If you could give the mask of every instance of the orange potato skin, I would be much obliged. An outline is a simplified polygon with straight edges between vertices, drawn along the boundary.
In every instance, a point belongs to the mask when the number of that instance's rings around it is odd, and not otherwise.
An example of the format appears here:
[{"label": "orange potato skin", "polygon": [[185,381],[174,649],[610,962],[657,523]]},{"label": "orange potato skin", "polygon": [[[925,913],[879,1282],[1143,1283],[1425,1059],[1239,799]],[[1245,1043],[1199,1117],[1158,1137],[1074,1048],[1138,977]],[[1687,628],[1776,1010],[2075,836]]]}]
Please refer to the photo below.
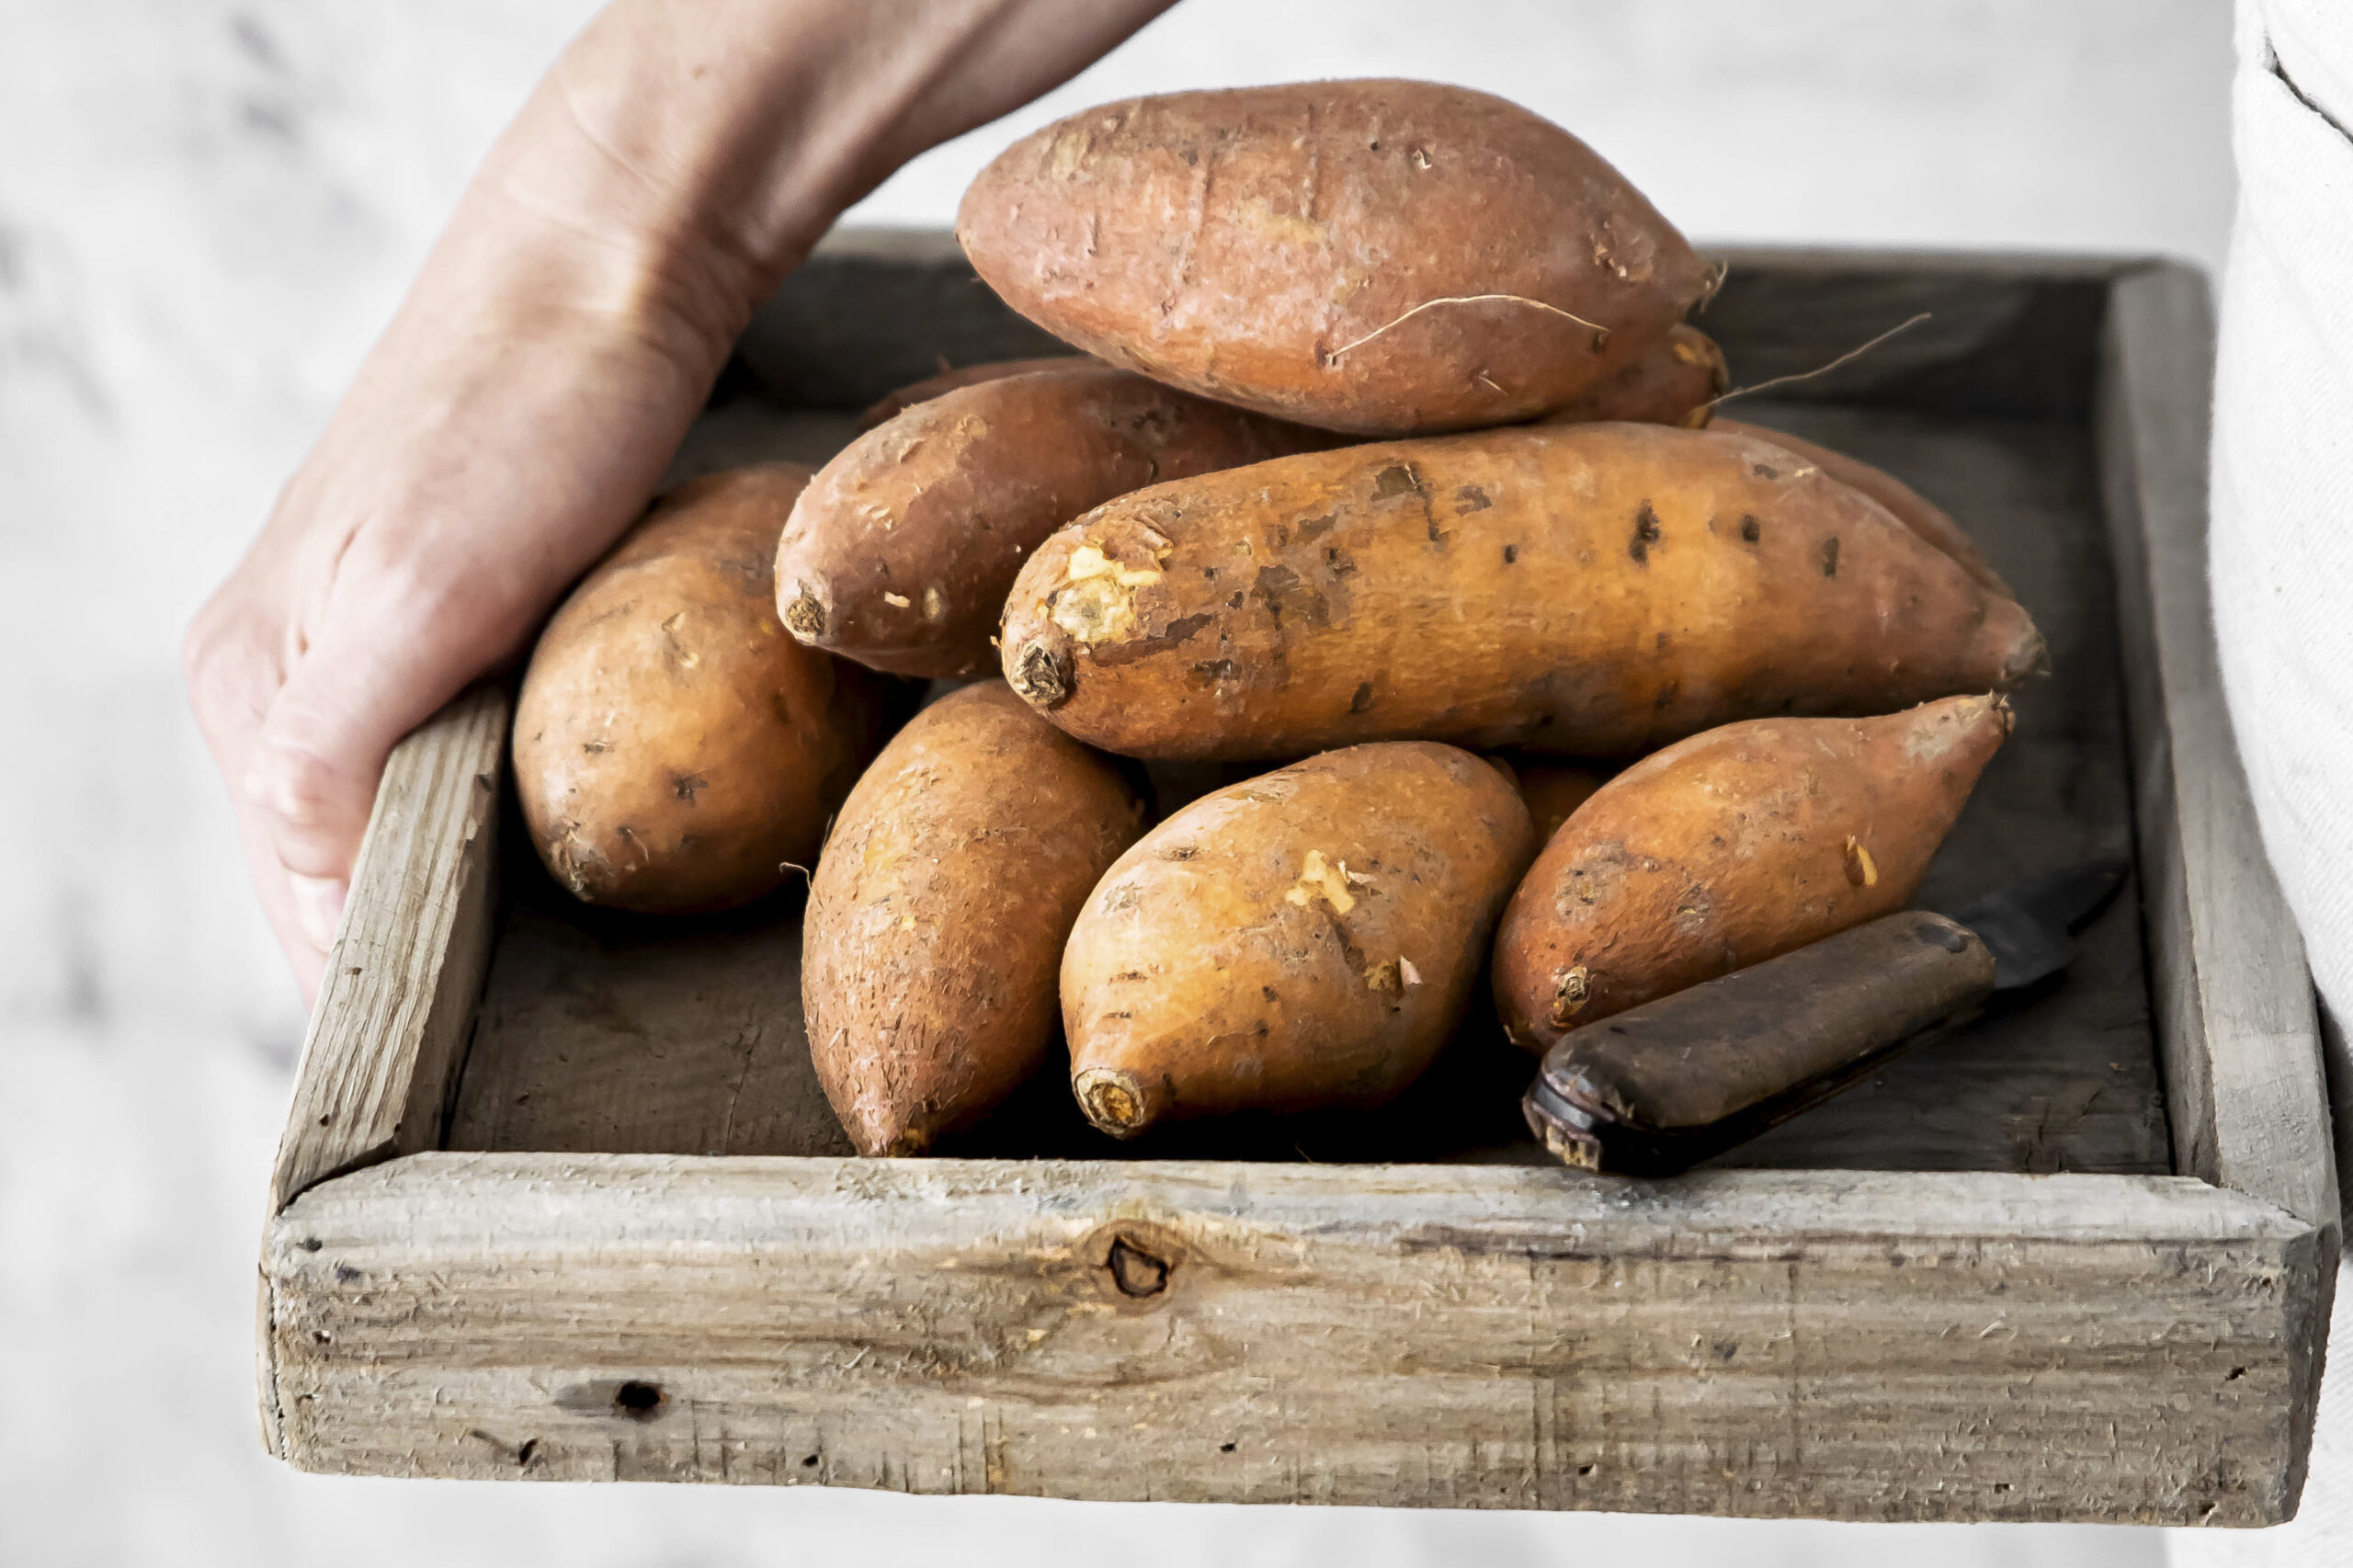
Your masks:
[{"label": "orange potato skin", "polygon": [[543,631],[521,684],[511,745],[518,800],[533,845],[552,876],[585,902],[652,914],[725,908],[761,897],[815,858],[826,820],[881,738],[882,690],[864,671],[794,643],[777,621],[769,564],[775,531],[810,475],[805,466],[778,463],[713,474],[671,492],[574,589]]},{"label": "orange potato skin", "polygon": [[1056,534],[1026,564],[1006,606],[1003,665],[1013,687],[1080,740],[1147,758],[1280,756],[1370,740],[1417,738],[1589,756],[1631,756],[1713,725],[1767,714],[1879,713],[1954,692],[2004,687],[2040,665],[2041,642],[2022,608],[1987,594],[1869,499],[1755,439],[1650,425],[1605,424],[1515,428],[1304,455],[1147,489],[1103,506]]},{"label": "orange potato skin", "polygon": [[862,433],[881,426],[910,407],[963,387],[1035,371],[1082,368],[1097,363],[1086,355],[1070,355],[987,362],[946,370],[902,387],[875,403],[860,415],[858,427]]},{"label": "orange potato skin", "polygon": [[1863,719],[1771,719],[1732,724],[1694,736],[1634,765],[1595,793],[1546,845],[1511,900],[1497,932],[1493,975],[1499,1016],[1510,1039],[1540,1054],[1571,1029],[1904,908],[2009,726],[2007,705],[1998,696],[1949,698],[1899,713]]},{"label": "orange potato skin", "polygon": [[1169,818],[1119,858],[1091,895],[1073,929],[1061,969],[1061,994],[1075,1095],[1092,1121],[1119,1137],[1167,1119],[1247,1110],[1284,1112],[1377,1106],[1392,1097],[1428,1066],[1460,1021],[1477,979],[1486,935],[1536,846],[1526,809],[1503,772],[1453,746],[1403,742],[1327,753],[1207,795]]},{"label": "orange potato skin", "polygon": [[824,1093],[862,1154],[915,1154],[986,1115],[1049,1060],[1057,1037],[1057,975],[1064,940],[1089,891],[1142,831],[1142,805],[1116,766],[1041,722],[998,681],[953,691],[916,715],[884,749],[845,801],[814,876],[803,927],[802,997],[813,1059]]},{"label": "orange potato skin", "polygon": [[1879,468],[1822,446],[1782,432],[1727,419],[1716,419],[1709,426],[1722,432],[1746,436],[1779,447],[1791,455],[1819,467],[1829,477],[1872,498],[1922,539],[1955,561],[1976,582],[1989,592],[2014,598],[2015,593],[1982,553],[1972,538],[1949,515],[1906,484]]},{"label": "orange potato skin", "polygon": [[1475,428],[1532,418],[1609,378],[1682,317],[1713,278],[1680,234],[1614,168],[1566,131],[1492,95],[1425,82],[1371,80],[1180,93],[1109,104],[1069,117],[1017,142],[979,175],[961,201],[956,232],[976,270],[1017,311],[1075,347],[1176,386],[1290,420],[1370,437]]},{"label": "orange potato skin", "polygon": [[1006,594],[1026,555],[1056,528],[1103,501],[1151,483],[1331,445],[1330,436],[1211,403],[1122,370],[1085,363],[980,381],[918,403],[853,442],[820,470],[791,511],[775,551],[779,609],[788,630],[801,642],[892,674],[942,679],[995,668],[992,641]]},{"label": "orange potato skin", "polygon": [[1616,420],[1665,424],[1696,429],[1709,426],[1714,404],[1729,387],[1729,369],[1720,347],[1707,335],[1686,324],[1677,324],[1612,377],[1544,415],[1537,424],[1552,425]]}]

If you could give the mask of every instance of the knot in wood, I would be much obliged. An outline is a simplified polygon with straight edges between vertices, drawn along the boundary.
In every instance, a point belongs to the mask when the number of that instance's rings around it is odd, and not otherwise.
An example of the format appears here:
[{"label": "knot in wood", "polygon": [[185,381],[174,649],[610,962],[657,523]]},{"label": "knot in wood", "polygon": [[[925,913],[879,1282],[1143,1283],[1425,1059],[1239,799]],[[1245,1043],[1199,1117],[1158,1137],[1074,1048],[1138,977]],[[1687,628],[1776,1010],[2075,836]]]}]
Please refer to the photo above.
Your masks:
[{"label": "knot in wood", "polygon": [[1134,1298],[1155,1296],[1165,1290],[1172,1264],[1122,1235],[1113,1238],[1105,1265],[1117,1289],[1124,1295]]}]

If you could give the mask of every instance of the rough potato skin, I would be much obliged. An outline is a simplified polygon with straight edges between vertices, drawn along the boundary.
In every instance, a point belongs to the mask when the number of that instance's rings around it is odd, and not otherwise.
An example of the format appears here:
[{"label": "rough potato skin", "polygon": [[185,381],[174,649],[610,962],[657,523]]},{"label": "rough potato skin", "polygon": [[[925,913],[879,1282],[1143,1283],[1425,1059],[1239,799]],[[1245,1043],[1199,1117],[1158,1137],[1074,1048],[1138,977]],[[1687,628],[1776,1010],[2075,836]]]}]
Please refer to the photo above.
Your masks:
[{"label": "rough potato skin", "polygon": [[1054,535],[1025,565],[1006,607],[1003,665],[1014,688],[1081,741],[1146,758],[1286,756],[1361,741],[1414,738],[1603,757],[1632,756],[1719,723],[1770,714],[1881,713],[1944,695],[2004,687],[2041,665],[2041,641],[2020,606],[1987,593],[1868,498],[1761,441],[1715,432],[1608,423],[1514,428],[1297,456],[1143,490],[1099,507]]},{"label": "rough potato skin", "polygon": [[873,676],[788,638],[776,619],[770,564],[775,532],[811,472],[804,466],[772,463],[710,476],[673,491],[577,585],[543,631],[523,679],[511,744],[517,795],[532,843],[552,876],[584,902],[653,914],[732,907],[764,895],[816,857],[825,822],[881,740],[881,694]]},{"label": "rough potato skin", "polygon": [[992,642],[1006,597],[1027,554],[1058,528],[1102,502],[1148,484],[1332,445],[1329,435],[1224,406],[1109,367],[1085,364],[987,380],[918,403],[853,442],[821,469],[795,505],[776,548],[779,614],[796,639],[892,674],[939,678],[995,669]]},{"label": "rough potato skin", "polygon": [[1493,981],[1500,1017],[1512,1040],[1540,1053],[1574,1028],[1791,950],[1904,906],[2009,726],[2007,704],[1997,696],[1951,698],[1891,715],[1860,719],[1769,719],[1728,725],[1688,739],[1636,764],[1594,794],[1547,844],[1511,900],[1497,934]]},{"label": "rough potato skin", "polygon": [[1614,375],[1543,416],[1538,423],[1551,425],[1615,420],[1665,424],[1693,429],[1708,427],[1716,400],[1723,395],[1729,384],[1729,370],[1720,347],[1702,331],[1679,323]]},{"label": "rough potato skin", "polygon": [[906,409],[961,388],[1034,371],[1081,368],[1098,363],[1086,355],[1070,355],[988,362],[949,369],[898,389],[874,403],[861,414],[858,426],[861,433],[884,424]]},{"label": "rough potato skin", "polygon": [[1089,1119],[1110,1134],[1129,1137],[1161,1120],[1245,1110],[1285,1112],[1378,1106],[1427,1067],[1460,1021],[1478,975],[1487,933],[1535,846],[1527,811],[1504,773],[1468,753],[1434,744],[1364,744],[1320,756],[1210,794],[1174,814],[1121,857],[1086,902],[1063,959],[1061,993],[1075,1094]]},{"label": "rough potato skin", "polygon": [[1559,405],[1632,361],[1711,286],[1713,276],[1677,232],[1611,166],[1569,132],[1505,100],[1461,86],[1376,79],[1181,93],[1117,102],[1071,116],[1017,142],[979,175],[961,201],[956,233],[978,272],[1018,312],[1086,351],[1182,388],[1277,416],[1361,435],[1394,437],[1523,421]]},{"label": "rough potato skin", "polygon": [[2014,592],[1982,553],[1972,538],[1949,515],[1897,478],[1872,465],[1787,433],[1721,418],[1709,426],[1722,433],[1741,435],[1774,445],[1793,456],[1819,467],[1828,477],[1870,497],[1922,539],[1955,561],[1981,586],[2004,597],[2015,597]]},{"label": "rough potato skin", "polygon": [[997,681],[955,690],[916,715],[884,749],[846,801],[813,878],[803,929],[802,997],[813,1058],[824,1092],[857,1148],[865,1154],[915,1154],[984,1116],[1046,1062],[1057,1040],[1057,966],[1071,926],[1097,879],[1142,832],[1142,806],[1116,767],[1040,720]]}]

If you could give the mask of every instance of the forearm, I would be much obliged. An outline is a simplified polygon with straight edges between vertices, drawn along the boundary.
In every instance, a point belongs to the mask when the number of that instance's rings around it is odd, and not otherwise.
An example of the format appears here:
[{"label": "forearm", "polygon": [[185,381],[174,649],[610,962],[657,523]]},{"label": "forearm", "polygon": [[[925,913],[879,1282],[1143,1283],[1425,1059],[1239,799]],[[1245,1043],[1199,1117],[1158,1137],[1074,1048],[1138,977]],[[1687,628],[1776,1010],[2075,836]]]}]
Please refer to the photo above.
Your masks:
[{"label": "forearm", "polygon": [[[647,332],[685,364],[712,372],[753,309],[798,262],[835,217],[907,159],[1053,86],[1166,6],[1170,0],[878,0],[851,6],[817,0],[617,0],[570,46],[484,164],[446,244],[461,252],[485,234],[500,287],[521,313],[592,311]],[[520,250],[509,242],[520,233],[539,242]]]},{"label": "forearm", "polygon": [[[486,159],[438,245],[279,513],[305,528],[321,514],[343,517],[356,537],[334,569],[358,567],[408,599],[446,605],[440,645],[411,651],[432,689],[510,653],[551,600],[636,516],[751,312],[847,206],[913,154],[1046,89],[1157,12],[1165,0],[619,0],[575,39]],[[331,494],[363,474],[367,494]]]}]

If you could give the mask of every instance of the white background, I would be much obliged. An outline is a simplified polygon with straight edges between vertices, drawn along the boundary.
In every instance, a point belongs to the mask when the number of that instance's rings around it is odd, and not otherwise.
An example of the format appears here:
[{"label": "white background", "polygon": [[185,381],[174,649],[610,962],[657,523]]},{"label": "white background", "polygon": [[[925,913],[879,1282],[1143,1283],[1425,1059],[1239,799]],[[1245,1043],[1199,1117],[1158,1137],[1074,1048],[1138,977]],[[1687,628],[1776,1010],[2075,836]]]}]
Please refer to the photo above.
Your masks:
[{"label": "white background", "polygon": [[[831,1494],[396,1483],[300,1478],[261,1457],[249,1411],[253,1273],[262,1189],[301,1020],[243,882],[227,811],[177,692],[176,639],[320,425],[487,142],[588,6],[565,0],[0,0],[0,1558],[11,1564],[605,1564],[676,1568],[885,1561],[1156,1564],[1552,1562],[1638,1552],[1647,1568],[1689,1563],[2147,1564],[2158,1556],[2151,1532],[1959,1528],[1906,1530],[1704,1521],[1181,1508],[1114,1517],[1098,1506]],[[1191,0],[1045,105],[920,160],[865,204],[870,220],[944,222],[969,174],[1015,133],[1085,102],[1179,86],[1367,73],[1447,77],[1511,96],[1577,130],[1701,239],[2165,251],[2218,267],[2232,199],[2226,137],[2227,6],[2222,0],[1688,0],[1643,5],[1587,0]]]}]

